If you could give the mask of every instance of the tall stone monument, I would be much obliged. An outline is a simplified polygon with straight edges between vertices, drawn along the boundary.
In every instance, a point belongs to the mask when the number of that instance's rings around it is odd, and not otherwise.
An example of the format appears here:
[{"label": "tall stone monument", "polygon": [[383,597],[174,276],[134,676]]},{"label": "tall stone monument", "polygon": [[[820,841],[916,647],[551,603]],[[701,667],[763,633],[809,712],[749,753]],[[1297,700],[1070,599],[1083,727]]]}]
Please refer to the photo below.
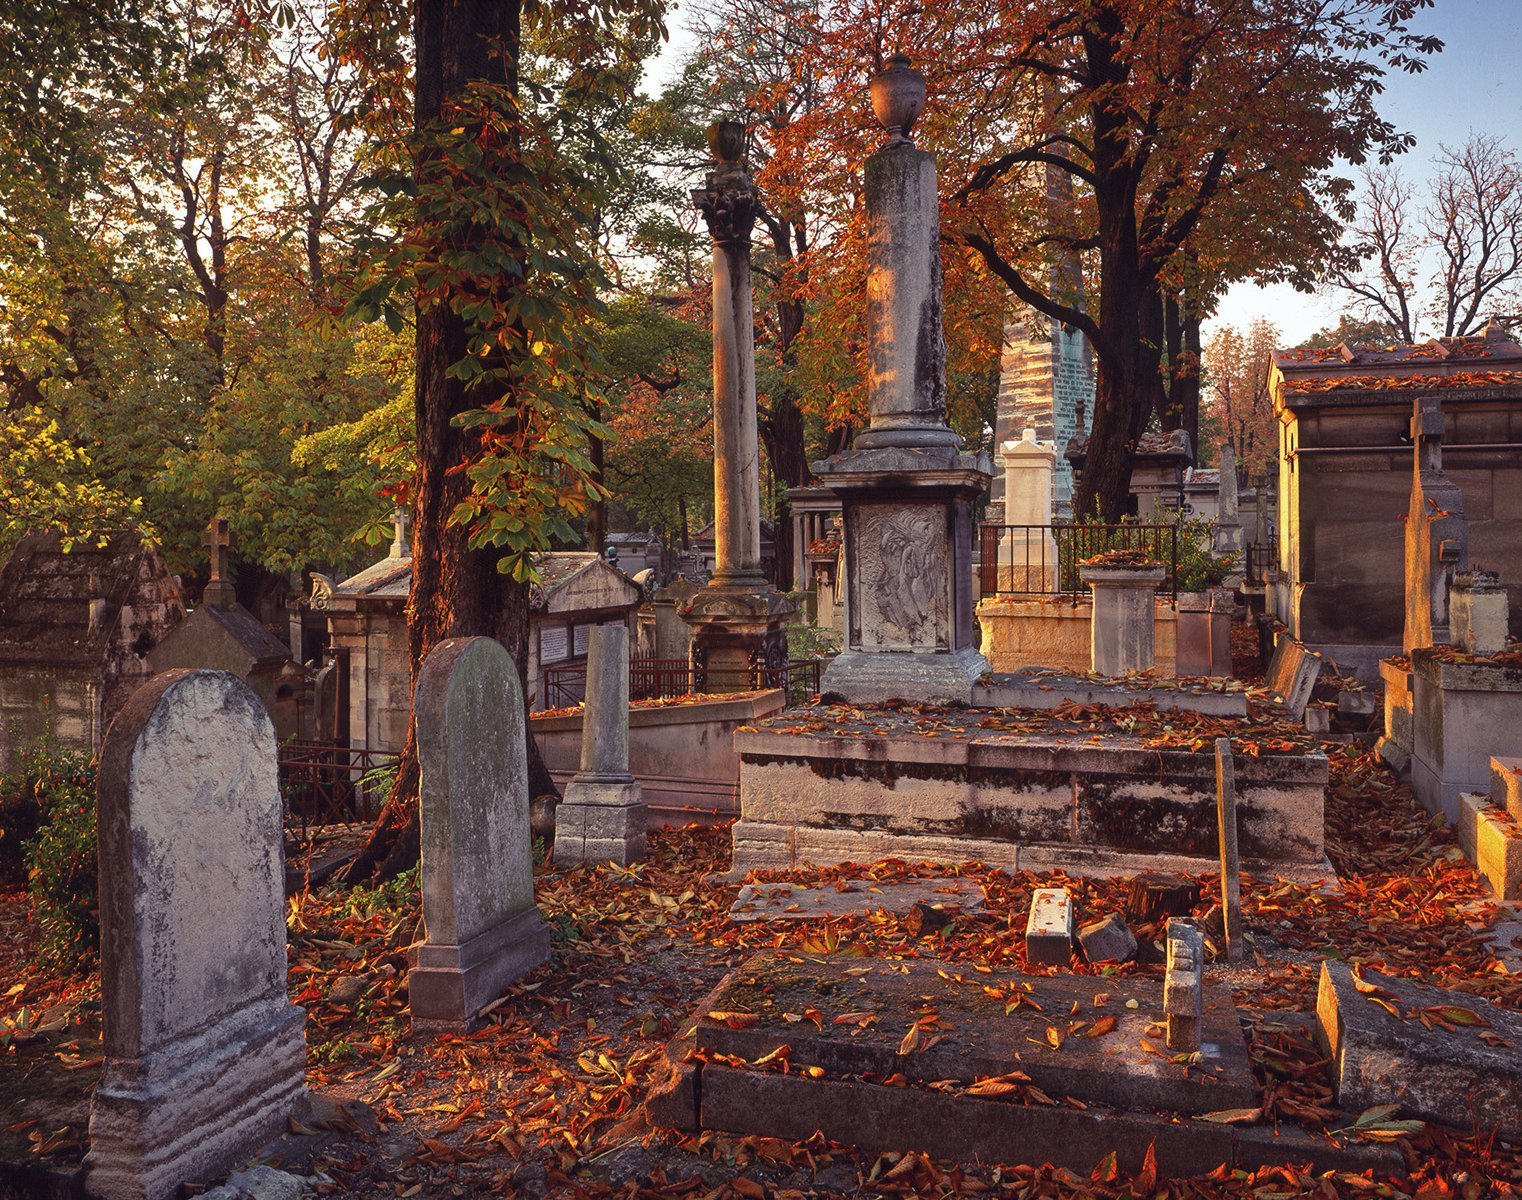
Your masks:
[{"label": "tall stone monument", "polygon": [[1219,473],[1217,514],[1212,533],[1212,552],[1220,556],[1241,554],[1245,548],[1244,535],[1240,517],[1237,471],[1234,448],[1230,442],[1222,441],[1219,447]]},{"label": "tall stone monument", "polygon": [[868,391],[869,424],[846,452],[814,465],[815,474],[842,500],[847,591],[845,647],[823,675],[821,692],[855,703],[874,703],[897,697],[932,703],[967,702],[972,684],[989,666],[975,646],[971,568],[972,505],[992,476],[988,457],[961,452],[960,438],[947,426],[937,187],[934,154],[916,149],[908,135],[925,102],[925,81],[904,56],[895,54],[871,82],[872,105],[889,138],[865,163],[865,195],[868,231],[867,303],[871,358]]},{"label": "tall stone monument", "polygon": [[711,671],[721,687],[734,687],[740,679],[754,678],[762,668],[781,668],[787,657],[786,622],[794,607],[786,595],[772,587],[761,568],[759,458],[755,381],[750,247],[759,198],[744,166],[745,128],[739,121],[719,121],[708,128],[708,143],[717,163],[702,188],[692,191],[693,202],[707,222],[713,243],[713,359],[715,471],[715,569],[707,586],[688,600],[681,613],[693,628],[692,661],[700,680]]},{"label": "tall stone monument", "polygon": [[1035,429],[1027,425],[1019,440],[1005,441],[1000,448],[1004,466],[1004,524],[1011,527],[1001,537],[998,545],[1000,591],[1044,593],[1055,590],[1059,575],[1057,547],[1051,531],[1053,512],[1053,476],[1057,452],[1053,443],[1038,441]]},{"label": "tall stone monument", "polygon": [[1405,594],[1406,608],[1402,647],[1407,656],[1415,648],[1449,643],[1449,586],[1455,572],[1469,569],[1467,531],[1460,488],[1444,473],[1442,458],[1444,416],[1438,396],[1420,395],[1415,399],[1411,430],[1414,447],[1412,484],[1405,529]]}]

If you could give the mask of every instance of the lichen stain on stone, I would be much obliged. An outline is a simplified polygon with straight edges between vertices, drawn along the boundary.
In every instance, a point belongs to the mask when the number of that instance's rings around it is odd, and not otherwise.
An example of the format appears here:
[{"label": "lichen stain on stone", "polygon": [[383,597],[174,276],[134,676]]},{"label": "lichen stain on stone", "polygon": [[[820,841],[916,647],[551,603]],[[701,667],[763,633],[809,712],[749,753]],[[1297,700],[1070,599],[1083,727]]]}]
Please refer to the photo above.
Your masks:
[{"label": "lichen stain on stone", "polygon": [[1079,835],[1082,840],[1115,849],[1207,855],[1216,849],[1215,811],[1213,798],[1185,798],[1139,795],[1125,782],[1110,784],[1088,779],[1079,785],[1077,802]]}]

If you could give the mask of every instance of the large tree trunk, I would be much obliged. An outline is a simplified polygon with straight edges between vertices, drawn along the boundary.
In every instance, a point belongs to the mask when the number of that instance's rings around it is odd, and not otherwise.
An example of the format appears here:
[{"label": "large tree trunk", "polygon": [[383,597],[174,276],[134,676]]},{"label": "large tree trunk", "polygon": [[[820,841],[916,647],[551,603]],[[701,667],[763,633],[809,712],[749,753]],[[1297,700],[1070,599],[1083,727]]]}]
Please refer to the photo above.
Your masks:
[{"label": "large tree trunk", "polygon": [[[413,494],[413,572],[408,611],[409,644],[413,687],[425,656],[442,639],[475,635],[496,637],[511,654],[523,680],[528,652],[529,585],[497,570],[499,551],[468,548],[468,527],[448,524],[450,514],[470,489],[464,471],[453,470],[479,451],[479,437],[450,423],[457,414],[482,405],[488,399],[478,392],[467,397],[460,381],[449,377],[447,370],[465,356],[468,336],[465,322],[446,304],[433,304],[417,314],[415,404],[418,467]],[[449,5],[420,0],[413,8],[417,49],[415,120],[421,130],[441,115],[448,100],[475,78],[494,77],[516,89],[519,5],[488,0],[457,0]],[[377,872],[388,877],[417,860],[418,772],[414,718],[395,783],[367,845],[343,878],[350,884]],[[530,795],[556,791],[530,735],[528,745]],[[490,53],[494,41],[507,51],[505,57]]]}]

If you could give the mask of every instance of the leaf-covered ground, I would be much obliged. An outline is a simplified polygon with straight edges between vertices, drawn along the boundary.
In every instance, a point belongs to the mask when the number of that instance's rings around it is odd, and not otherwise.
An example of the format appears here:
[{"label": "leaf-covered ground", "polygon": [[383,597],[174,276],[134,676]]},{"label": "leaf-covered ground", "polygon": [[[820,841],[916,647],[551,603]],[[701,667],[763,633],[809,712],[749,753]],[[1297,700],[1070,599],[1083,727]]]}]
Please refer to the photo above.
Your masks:
[{"label": "leaf-covered ground", "polygon": [[[1122,908],[1125,882],[999,872],[969,864],[955,870],[890,862],[871,868],[878,880],[953,873],[975,878],[988,892],[987,912],[920,939],[906,919],[878,914],[835,920],[735,925],[725,918],[737,886],[704,881],[727,866],[728,830],[697,828],[653,834],[649,858],[634,868],[543,872],[537,882],[538,903],[555,936],[553,961],[516,985],[481,1032],[466,1037],[414,1038],[408,1034],[404,952],[419,924],[414,887],[408,879],[376,891],[319,891],[297,896],[289,906],[292,996],[307,1008],[311,1088],[370,1106],[380,1123],[374,1133],[339,1129],[312,1165],[321,1193],[342,1197],[475,1195],[783,1200],[839,1194],[1120,1197],[1463,1196],[1522,1195],[1522,1157],[1514,1150],[1432,1127],[1405,1142],[1410,1175],[1389,1185],[1346,1174],[1318,1176],[1282,1169],[1185,1181],[1101,1171],[1091,1180],[1039,1165],[966,1168],[916,1155],[870,1155],[827,1144],[707,1134],[688,1138],[644,1127],[635,1115],[676,1027],[730,968],[763,947],[1024,968],[1023,927],[1032,888],[1062,882],[1074,892],[1081,918]],[[1369,756],[1335,745],[1326,834],[1343,887],[1336,892],[1264,879],[1244,887],[1244,911],[1257,950],[1250,965],[1222,973],[1248,1016],[1251,1045],[1265,1085],[1262,1119],[1324,1127],[1331,1098],[1324,1064],[1301,1027],[1274,1010],[1310,1010],[1321,957],[1336,956],[1455,988],[1522,1011],[1522,975],[1507,973],[1487,941],[1498,912],[1453,842]],[[29,975],[24,899],[0,897],[7,994],[0,1029],[6,1043],[0,1077],[39,1079],[38,1064],[88,1077],[98,1056],[96,986]],[[82,1154],[83,1124],[13,1121],[18,1089],[0,1086],[0,1122],[18,1153],[67,1164]],[[864,875],[853,868],[773,877],[807,882]],[[1156,974],[1156,966],[1091,967],[1076,961],[1066,970]],[[1218,881],[1203,877],[1202,911]]]}]

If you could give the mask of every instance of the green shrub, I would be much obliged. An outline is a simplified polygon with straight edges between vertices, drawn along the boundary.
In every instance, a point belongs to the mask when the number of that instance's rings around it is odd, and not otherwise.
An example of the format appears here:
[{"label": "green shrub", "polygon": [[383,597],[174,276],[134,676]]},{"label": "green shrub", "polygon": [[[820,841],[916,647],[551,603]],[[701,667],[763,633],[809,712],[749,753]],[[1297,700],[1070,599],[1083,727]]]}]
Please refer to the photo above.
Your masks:
[{"label": "green shrub", "polygon": [[89,754],[59,749],[49,737],[19,746],[14,753],[11,767],[0,779],[0,882],[18,885],[27,879],[26,846],[44,826],[52,809],[61,803],[82,797],[93,801],[95,772]]},{"label": "green shrub", "polygon": [[97,959],[100,941],[96,841],[96,802],[93,793],[81,790],[53,803],[47,822],[28,846],[29,892],[33,902],[33,918],[41,934],[40,954],[45,964],[65,970],[84,971]]}]

